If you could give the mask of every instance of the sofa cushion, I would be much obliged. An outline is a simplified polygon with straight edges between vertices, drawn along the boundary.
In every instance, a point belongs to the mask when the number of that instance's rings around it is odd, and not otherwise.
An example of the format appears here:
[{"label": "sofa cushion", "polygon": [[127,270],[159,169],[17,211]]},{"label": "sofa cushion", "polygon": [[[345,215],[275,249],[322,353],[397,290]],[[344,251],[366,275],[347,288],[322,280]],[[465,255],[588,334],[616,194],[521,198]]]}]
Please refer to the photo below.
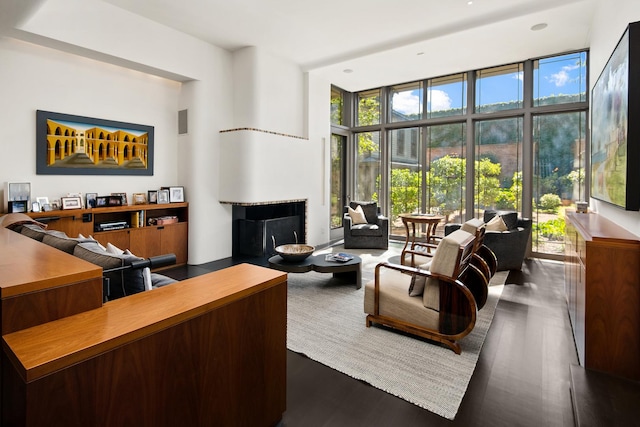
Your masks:
[{"label": "sofa cushion", "polygon": [[46,232],[43,228],[38,225],[32,224],[23,224],[20,232],[21,234],[41,242],[45,236]]},{"label": "sofa cushion", "polygon": [[70,254],[73,254],[75,246],[79,243],[79,240],[67,237],[63,232],[62,235],[55,233],[47,232],[43,237],[42,242],[48,245],[63,251]]},{"label": "sofa cushion", "polygon": [[352,225],[367,224],[367,220],[364,213],[362,206],[358,205],[355,209],[348,207],[348,213],[351,219]]},{"label": "sofa cushion", "polygon": [[164,275],[156,273],[151,273],[150,275],[152,286],[153,289],[161,287],[174,283],[178,282],[178,281],[174,279]]},{"label": "sofa cushion", "polygon": [[361,206],[367,223],[372,224],[376,224],[378,217],[378,211],[377,202],[361,202],[355,201],[350,203],[350,207],[354,209],[358,206]]},{"label": "sofa cushion", "polygon": [[382,236],[382,230],[377,225],[369,224],[359,224],[351,227],[351,236]]},{"label": "sofa cushion", "polygon": [[[85,242],[77,245],[74,250],[73,254],[82,259],[100,266],[105,270],[129,265],[134,261],[142,259],[136,256],[123,254],[119,255],[111,254],[103,250],[94,242]],[[129,268],[123,270],[111,272],[104,272],[103,275],[110,279],[110,299],[120,298],[120,297],[137,293],[142,292],[146,289],[143,269],[133,269]]]}]

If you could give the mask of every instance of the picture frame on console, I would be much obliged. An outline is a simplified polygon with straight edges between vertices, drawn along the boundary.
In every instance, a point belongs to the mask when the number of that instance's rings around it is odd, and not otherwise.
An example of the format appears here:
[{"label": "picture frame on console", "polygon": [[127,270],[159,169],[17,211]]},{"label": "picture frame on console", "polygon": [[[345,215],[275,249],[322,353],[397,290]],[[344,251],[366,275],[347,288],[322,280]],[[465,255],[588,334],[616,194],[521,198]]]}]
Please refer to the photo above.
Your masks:
[{"label": "picture frame on console", "polygon": [[169,190],[159,190],[157,193],[157,203],[160,204],[164,204],[169,203]]},{"label": "picture frame on console", "polygon": [[175,186],[177,187],[169,187],[169,199],[170,203],[176,203],[183,202],[185,201],[184,194],[184,187],[180,186]]},{"label": "picture frame on console", "polygon": [[149,190],[148,193],[148,203],[151,204],[155,204],[159,202],[157,200],[158,192],[157,190]]},{"label": "picture frame on console", "polygon": [[640,122],[640,80],[634,77],[640,73],[640,21],[628,25],[596,82],[592,90],[591,113],[591,197],[631,211],[640,210],[640,168],[636,167],[640,159],[640,128],[628,124]]},{"label": "picture frame on console", "polygon": [[63,210],[74,209],[82,209],[82,202],[80,197],[62,197],[61,200],[61,206]]}]

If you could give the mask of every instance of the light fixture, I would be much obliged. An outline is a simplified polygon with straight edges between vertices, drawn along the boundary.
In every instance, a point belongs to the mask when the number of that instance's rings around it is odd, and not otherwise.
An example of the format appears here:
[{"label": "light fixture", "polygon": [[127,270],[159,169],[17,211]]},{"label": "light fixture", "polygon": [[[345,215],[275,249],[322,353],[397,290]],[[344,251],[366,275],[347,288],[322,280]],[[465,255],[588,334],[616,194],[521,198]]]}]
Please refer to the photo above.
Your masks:
[{"label": "light fixture", "polygon": [[346,73],[352,73],[353,71],[352,69],[346,68],[348,69],[344,69],[343,72]]},{"label": "light fixture", "polygon": [[539,31],[544,29],[549,25],[546,23],[538,23],[540,24],[533,25],[530,29],[533,31]]},{"label": "light fixture", "polygon": [[473,1],[469,0],[467,3],[467,5],[472,5],[473,3]]},{"label": "light fixture", "polygon": [[424,55],[424,52],[421,51],[416,54],[416,55],[421,56],[419,55]]}]

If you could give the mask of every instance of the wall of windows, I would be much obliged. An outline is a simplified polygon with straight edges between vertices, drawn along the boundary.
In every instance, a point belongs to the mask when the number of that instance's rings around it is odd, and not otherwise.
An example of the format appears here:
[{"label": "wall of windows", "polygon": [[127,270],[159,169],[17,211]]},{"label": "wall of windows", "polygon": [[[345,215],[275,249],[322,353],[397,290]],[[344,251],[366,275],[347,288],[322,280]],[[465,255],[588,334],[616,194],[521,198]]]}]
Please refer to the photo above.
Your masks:
[{"label": "wall of windows", "polygon": [[[347,142],[353,153],[351,164],[347,163],[346,200],[376,200],[391,220],[392,237],[403,238],[404,230],[398,215],[411,212],[444,214],[447,222],[460,222],[473,216],[481,217],[485,209],[515,210],[534,221],[532,251],[550,255],[562,253],[561,235],[564,229],[564,211],[575,206],[575,201],[586,199],[585,155],[588,105],[587,82],[587,51],[580,51],[462,73],[368,90],[352,94],[352,103],[344,106],[344,117],[354,117],[341,122],[351,132]],[[332,106],[337,98],[332,91]]]}]

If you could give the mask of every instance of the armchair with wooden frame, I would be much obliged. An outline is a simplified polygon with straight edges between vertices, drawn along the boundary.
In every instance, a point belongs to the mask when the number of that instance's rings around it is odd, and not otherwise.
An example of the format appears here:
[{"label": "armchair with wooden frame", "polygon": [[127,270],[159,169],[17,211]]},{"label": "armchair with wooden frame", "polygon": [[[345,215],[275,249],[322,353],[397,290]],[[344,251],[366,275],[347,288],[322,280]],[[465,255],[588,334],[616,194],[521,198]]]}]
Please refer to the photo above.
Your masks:
[{"label": "armchair with wooden frame", "polygon": [[[471,219],[462,224],[461,229],[475,236],[475,240],[470,262],[473,265],[482,272],[486,280],[468,280],[465,284],[471,291],[476,299],[479,310],[483,308],[488,297],[488,283],[497,271],[497,260],[495,255],[491,249],[484,245],[485,227],[485,223],[481,220],[477,219]],[[404,263],[414,267],[419,267],[423,269],[428,269],[438,244],[442,239],[442,237],[436,237],[437,243],[416,243],[414,250],[405,250],[410,256]]]},{"label": "armchair with wooden frame", "polygon": [[487,283],[484,274],[471,263],[475,241],[474,236],[461,229],[443,239],[435,249],[429,270],[396,264],[382,263],[376,266],[374,280],[365,286],[364,310],[367,314],[366,321],[367,328],[375,323],[396,329],[441,343],[453,350],[456,354],[460,354],[461,348],[458,341],[470,333],[475,325],[478,308],[475,297],[465,283],[472,280]]}]

